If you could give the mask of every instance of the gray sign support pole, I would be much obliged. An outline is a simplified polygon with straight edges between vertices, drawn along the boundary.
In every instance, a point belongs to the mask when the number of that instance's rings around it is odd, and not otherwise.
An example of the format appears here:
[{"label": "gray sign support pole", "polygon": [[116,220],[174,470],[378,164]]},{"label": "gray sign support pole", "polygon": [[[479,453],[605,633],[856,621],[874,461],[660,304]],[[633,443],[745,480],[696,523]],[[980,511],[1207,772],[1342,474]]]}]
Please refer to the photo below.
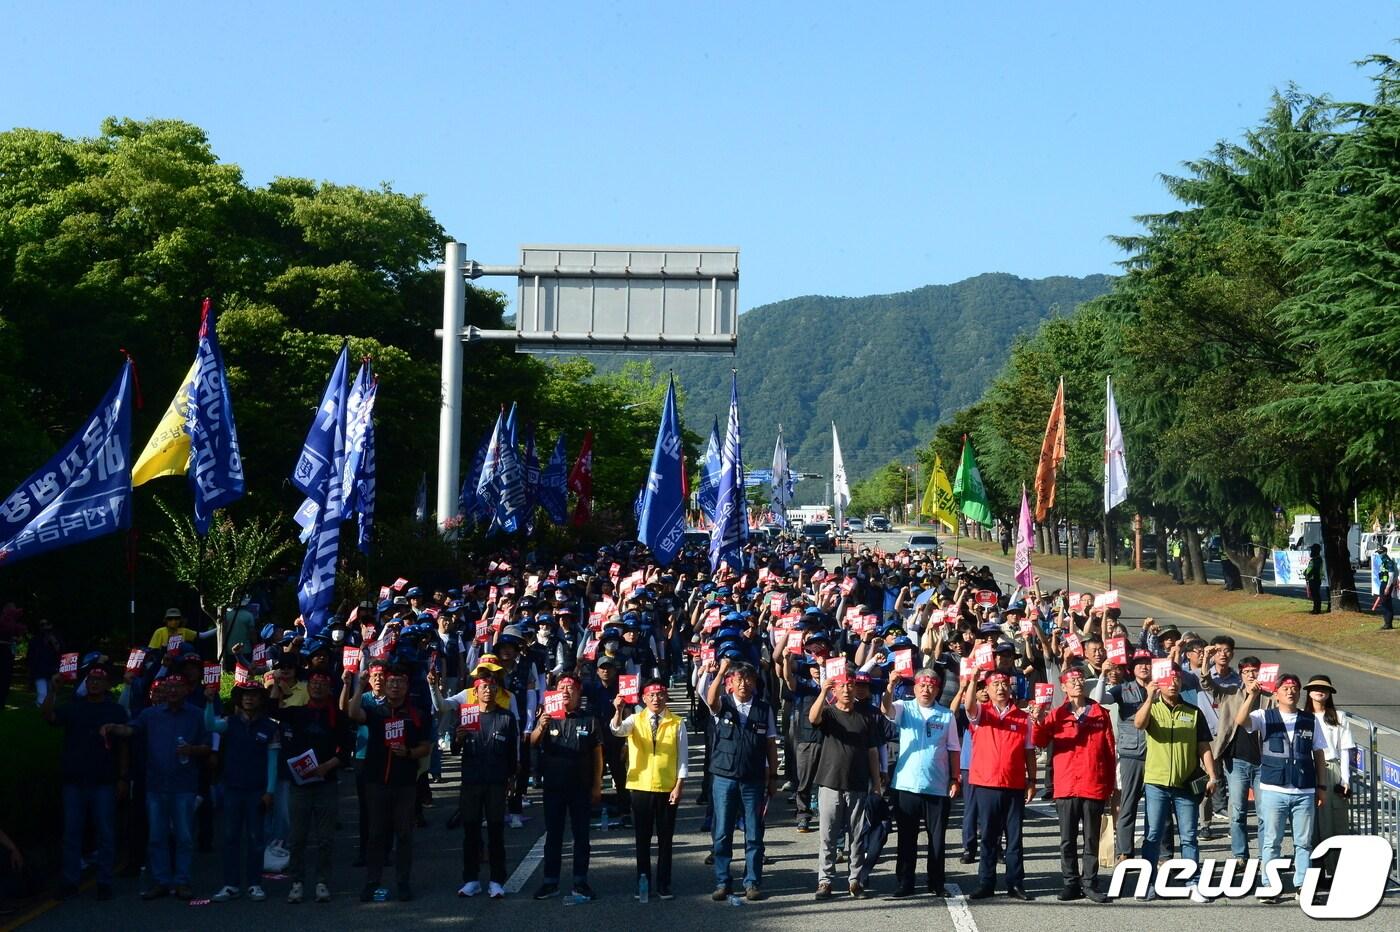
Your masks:
[{"label": "gray sign support pole", "polygon": [[457,335],[463,332],[466,320],[466,287],[463,269],[466,252],[465,244],[451,242],[446,245],[444,269],[443,330],[441,368],[441,402],[437,478],[436,518],[439,529],[449,519],[456,515],[460,477],[460,450],[463,343]]}]

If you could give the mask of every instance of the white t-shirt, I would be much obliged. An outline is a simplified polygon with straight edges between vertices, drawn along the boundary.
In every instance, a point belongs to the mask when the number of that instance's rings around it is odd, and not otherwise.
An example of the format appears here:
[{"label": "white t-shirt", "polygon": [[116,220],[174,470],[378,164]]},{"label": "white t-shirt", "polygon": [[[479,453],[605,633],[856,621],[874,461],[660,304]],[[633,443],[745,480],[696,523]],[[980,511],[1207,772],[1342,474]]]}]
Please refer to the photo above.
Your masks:
[{"label": "white t-shirt", "polygon": [[[1264,734],[1265,729],[1265,718],[1266,710],[1259,709],[1251,712],[1245,730],[1250,733]],[[1285,729],[1285,742],[1290,748],[1293,743],[1297,717],[1297,713],[1286,713],[1278,711]],[[1316,790],[1279,786],[1261,782],[1260,788],[1283,794],[1300,795],[1312,795]],[[1326,752],[1329,747],[1324,729],[1316,726],[1313,737],[1313,750]],[[1325,774],[1317,774],[1319,781],[1327,779]],[[1315,716],[1318,725],[1322,724],[1322,718]]]}]

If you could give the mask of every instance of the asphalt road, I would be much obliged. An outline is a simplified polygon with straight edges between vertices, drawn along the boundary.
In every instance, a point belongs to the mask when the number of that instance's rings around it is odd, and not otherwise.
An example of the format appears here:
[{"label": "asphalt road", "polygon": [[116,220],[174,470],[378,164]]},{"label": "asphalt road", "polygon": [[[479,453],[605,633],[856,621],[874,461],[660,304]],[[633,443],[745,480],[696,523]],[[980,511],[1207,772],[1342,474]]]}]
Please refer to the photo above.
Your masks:
[{"label": "asphalt road", "polygon": [[[631,830],[594,831],[591,882],[600,897],[592,903],[566,907],[560,898],[538,902],[529,897],[539,882],[543,827],[538,792],[530,793],[527,825],[507,832],[510,895],[503,901],[459,899],[461,832],[443,828],[455,804],[457,764],[453,758],[435,789],[436,805],[428,811],[430,826],[415,833],[414,902],[363,905],[356,898],[364,873],[348,866],[354,855],[357,812],[350,783],[344,785],[330,904],[286,905],[287,880],[267,879],[268,901],[191,905],[168,900],[140,902],[138,879],[119,880],[113,902],[96,903],[89,888],[82,896],[53,906],[25,924],[24,929],[89,932],[110,922],[121,928],[247,932],[250,928],[347,929],[387,924],[427,927],[549,928],[562,922],[581,930],[661,929],[677,932],[739,922],[752,929],[876,929],[887,932],[953,928],[959,932],[1094,932],[1101,929],[1157,928],[1172,923],[1249,932],[1275,932],[1281,924],[1311,923],[1295,902],[1268,906],[1252,900],[1195,905],[1183,900],[1140,904],[1130,900],[1099,906],[1086,902],[1060,903],[1053,898],[1060,886],[1057,828],[1048,803],[1034,803],[1026,824],[1027,887],[1038,899],[1029,905],[1001,897],[972,903],[957,895],[946,900],[923,895],[899,902],[886,897],[893,887],[893,837],[871,881],[875,897],[855,902],[844,894],[826,902],[814,901],[818,835],[795,833],[792,806],[784,796],[771,805],[767,832],[768,850],[777,862],[765,869],[765,902],[735,906],[710,901],[714,869],[703,864],[710,837],[700,832],[704,809],[694,804],[697,782],[692,781],[678,819],[672,901],[636,902]],[[1334,678],[1345,708],[1400,725],[1400,690],[1394,682],[1307,657],[1288,647],[1239,638],[1242,649],[1304,673],[1325,672]],[[948,834],[953,855],[947,859],[948,882],[966,892],[975,887],[975,866],[957,863],[961,808],[955,805]],[[199,854],[195,860],[195,889],[205,897],[221,885],[218,854]],[[1400,929],[1400,899],[1392,894],[1375,914],[1348,926],[1359,929]],[[1220,835],[1202,843],[1202,858],[1227,858],[1228,841]],[[1158,615],[1209,637],[1216,629],[1165,612]],[[1134,621],[1148,613],[1126,598],[1124,612]],[[899,536],[861,538],[886,547],[899,542]],[[1011,572],[1004,560],[978,558],[1000,571]],[[683,691],[676,691],[673,707],[685,705]],[[567,871],[571,849],[566,842],[564,864]]]}]

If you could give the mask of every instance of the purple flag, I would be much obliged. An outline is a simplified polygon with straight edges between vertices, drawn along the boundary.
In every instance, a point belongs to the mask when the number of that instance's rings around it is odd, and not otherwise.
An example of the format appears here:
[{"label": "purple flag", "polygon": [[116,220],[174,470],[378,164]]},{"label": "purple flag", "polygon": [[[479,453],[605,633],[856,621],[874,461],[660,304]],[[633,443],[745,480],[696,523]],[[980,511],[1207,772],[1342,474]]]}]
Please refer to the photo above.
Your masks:
[{"label": "purple flag", "polygon": [[1014,568],[1014,579],[1018,585],[1028,590],[1034,585],[1034,579],[1031,564],[1032,539],[1034,535],[1034,526],[1024,485],[1020,514],[1018,522]]}]

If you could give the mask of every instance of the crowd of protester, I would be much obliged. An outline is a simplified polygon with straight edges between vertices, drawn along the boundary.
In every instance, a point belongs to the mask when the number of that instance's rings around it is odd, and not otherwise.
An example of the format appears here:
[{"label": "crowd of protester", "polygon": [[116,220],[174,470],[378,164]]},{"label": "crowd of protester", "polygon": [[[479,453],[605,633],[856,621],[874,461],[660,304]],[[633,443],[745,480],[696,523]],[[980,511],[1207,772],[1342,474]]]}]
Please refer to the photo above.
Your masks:
[{"label": "crowd of protester", "polygon": [[[546,839],[537,898],[590,899],[591,824],[615,820],[635,833],[636,899],[673,897],[672,846],[679,806],[704,804],[716,901],[764,898],[765,831],[819,832],[814,895],[864,898],[894,833],[892,896],[946,895],[947,859],[968,867],[967,896],[1032,899],[1025,885],[1023,820],[1036,797],[1051,801],[1059,823],[1061,900],[1108,901],[1099,865],[1140,857],[1154,867],[1169,855],[1199,863],[1199,840],[1212,829],[1228,833],[1233,857],[1279,857],[1285,835],[1295,851],[1287,897],[1302,881],[1315,840],[1346,831],[1351,735],[1327,677],[1301,678],[1236,652],[1230,637],[1204,639],[1150,619],[1130,632],[1115,608],[1060,590],[1009,588],[989,571],[940,554],[860,550],[827,566],[798,540],[783,536],[749,543],[744,571],[710,572],[706,551],[692,547],[662,568],[635,542],[549,558],[502,550],[465,569],[463,582],[399,579],[317,632],[241,610],[221,662],[214,659],[216,630],[197,631],[173,608],[147,642],[123,657],[88,652],[67,672],[56,659],[39,697],[44,719],[62,731],[62,895],[73,895],[90,867],[98,899],[110,898],[116,864],[145,868],[142,898],[267,899],[272,873],[286,902],[327,901],[352,870],[361,900],[413,899],[415,837],[450,754],[461,756],[461,783],[450,825],[462,827],[462,898],[506,896],[506,830],[519,826],[528,794],[542,808]],[[340,796],[352,786],[360,809],[353,865],[337,864],[335,834]],[[223,881],[216,891],[194,891],[191,862],[218,839]],[[743,867],[731,873],[736,832],[743,831]],[[573,850],[567,875],[562,861],[566,826]],[[232,698],[224,701],[220,676],[232,673]]]}]

